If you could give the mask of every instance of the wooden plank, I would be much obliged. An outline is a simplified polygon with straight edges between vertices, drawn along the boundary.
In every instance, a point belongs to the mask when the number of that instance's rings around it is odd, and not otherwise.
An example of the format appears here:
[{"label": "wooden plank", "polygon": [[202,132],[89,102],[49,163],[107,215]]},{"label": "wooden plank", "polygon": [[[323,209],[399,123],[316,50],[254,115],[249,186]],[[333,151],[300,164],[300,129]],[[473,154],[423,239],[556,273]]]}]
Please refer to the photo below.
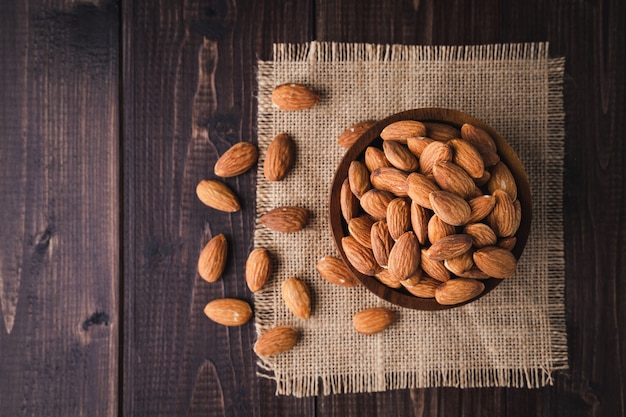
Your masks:
[{"label": "wooden plank", "polygon": [[[301,42],[310,39],[310,15],[312,8],[310,2],[281,2],[277,3],[191,0],[161,2],[128,1],[123,3],[124,69],[124,225],[126,232],[124,246],[125,283],[124,380],[123,411],[125,415],[170,416],[174,415],[233,416],[276,415],[313,415],[314,400],[274,396],[274,383],[256,377],[256,359],[251,348],[256,337],[253,322],[237,328],[226,328],[210,321],[202,314],[204,305],[215,298],[232,297],[253,301],[243,278],[246,257],[252,247],[255,212],[255,175],[252,171],[225,181],[241,198],[242,210],[231,215],[204,207],[196,198],[195,186],[202,178],[213,178],[213,165],[220,154],[239,141],[256,142],[255,63],[260,58],[269,59],[272,42],[283,41]],[[203,281],[196,273],[197,258],[203,243],[220,232],[229,240],[229,259],[222,279],[212,284]]]},{"label": "wooden plank", "polygon": [[[626,265],[619,260],[624,251],[625,238],[621,227],[624,223],[624,165],[626,130],[623,117],[626,93],[623,74],[626,48],[623,29],[626,23],[626,11],[623,2],[612,0],[589,2],[556,1],[472,2],[420,0],[397,2],[370,2],[317,0],[316,39],[330,41],[432,44],[469,44],[511,42],[550,41],[553,56],[566,56],[565,104],[567,115],[565,192],[566,296],[571,369],[557,374],[555,386],[537,390],[502,389],[458,390],[447,388],[371,394],[347,398],[319,397],[317,407],[326,415],[347,416],[356,415],[365,416],[384,415],[395,406],[378,407],[382,403],[414,404],[414,415],[477,415],[467,410],[474,410],[482,416],[563,415],[625,415],[624,346],[618,342],[624,337],[625,294],[618,281],[626,273]],[[352,411],[357,404],[359,412]]]},{"label": "wooden plank", "polygon": [[8,0],[0,2],[0,139],[0,220],[0,402],[2,415],[79,416],[112,416],[117,414],[119,238],[118,208],[119,157],[118,114],[118,10],[113,2],[28,1]]}]

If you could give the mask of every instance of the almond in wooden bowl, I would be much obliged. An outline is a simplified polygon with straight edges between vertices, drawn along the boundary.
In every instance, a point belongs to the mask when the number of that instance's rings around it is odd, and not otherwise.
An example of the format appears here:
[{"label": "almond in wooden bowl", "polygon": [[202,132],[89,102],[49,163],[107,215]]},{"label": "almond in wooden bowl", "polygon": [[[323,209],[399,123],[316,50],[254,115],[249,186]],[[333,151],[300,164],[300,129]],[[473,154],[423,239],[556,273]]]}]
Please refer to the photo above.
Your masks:
[{"label": "almond in wooden bowl", "polygon": [[[409,308],[423,310],[439,310],[457,307],[476,300],[491,291],[503,280],[511,278],[528,238],[532,214],[531,194],[527,175],[516,153],[494,129],[474,117],[454,110],[438,108],[421,108],[391,115],[363,132],[348,150],[338,166],[332,183],[329,214],[332,234],[338,250],[352,274],[368,289],[390,303]],[[350,263],[351,256],[344,251],[348,242],[352,253],[371,253],[375,238],[368,246],[351,235],[352,231],[342,213],[341,205],[347,197],[352,208],[351,218],[370,218],[372,226],[378,228],[369,235],[378,237],[380,230],[395,230],[386,240],[388,257],[371,257],[368,268]],[[344,184],[349,177],[350,166],[362,167],[361,177],[369,178],[370,188],[360,196],[348,196]],[[385,156],[389,164],[372,164],[371,155]],[[421,281],[430,283],[431,291],[413,291]],[[437,220],[440,233],[431,232],[429,219]],[[394,177],[381,175],[381,166],[394,172]],[[401,236],[395,229],[399,218],[404,219]],[[366,198],[370,194],[386,196],[385,200]],[[387,280],[376,279],[382,270],[388,276]],[[404,212],[393,213],[396,207]],[[408,206],[411,218],[406,219]]]}]

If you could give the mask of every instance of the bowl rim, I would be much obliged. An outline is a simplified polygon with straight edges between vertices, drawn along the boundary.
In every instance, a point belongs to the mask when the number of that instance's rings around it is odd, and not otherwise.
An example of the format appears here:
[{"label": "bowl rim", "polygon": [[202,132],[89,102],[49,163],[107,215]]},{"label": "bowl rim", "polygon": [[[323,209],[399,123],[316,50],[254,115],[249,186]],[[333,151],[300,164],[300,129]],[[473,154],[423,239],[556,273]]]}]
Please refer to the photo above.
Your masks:
[{"label": "bowl rim", "polygon": [[353,267],[346,257],[341,244],[341,238],[347,235],[347,225],[341,213],[340,202],[340,189],[347,175],[349,163],[358,158],[373,141],[380,140],[379,136],[384,127],[391,123],[402,120],[417,120],[423,122],[445,123],[460,129],[463,124],[470,123],[488,132],[495,142],[500,159],[505,163],[515,178],[518,190],[518,199],[521,203],[523,216],[520,226],[516,234],[517,242],[512,252],[518,261],[528,240],[532,218],[532,199],[528,177],[523,165],[517,154],[503,137],[493,128],[481,120],[460,111],[436,107],[428,107],[407,110],[393,114],[377,122],[362,134],[346,151],[339,163],[332,180],[329,201],[329,223],[335,246],[344,262],[362,285],[377,296],[395,305],[412,309],[430,311],[451,309],[470,303],[486,295],[504,280],[492,278],[481,281],[485,284],[485,290],[477,296],[465,302],[453,305],[441,305],[433,299],[420,298],[412,295],[402,288],[396,289],[388,287],[373,277],[362,274]]}]

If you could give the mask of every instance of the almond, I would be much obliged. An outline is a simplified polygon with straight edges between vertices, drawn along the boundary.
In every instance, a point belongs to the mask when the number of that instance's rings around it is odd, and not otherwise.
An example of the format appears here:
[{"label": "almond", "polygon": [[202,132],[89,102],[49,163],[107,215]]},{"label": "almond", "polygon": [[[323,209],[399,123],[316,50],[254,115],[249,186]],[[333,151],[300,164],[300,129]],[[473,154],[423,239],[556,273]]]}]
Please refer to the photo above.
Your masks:
[{"label": "almond", "polygon": [[466,252],[456,257],[451,258],[444,260],[444,267],[454,274],[458,276],[462,276],[466,272],[472,268],[474,264],[471,251],[466,251]]},{"label": "almond", "polygon": [[204,307],[204,312],[207,317],[216,323],[227,326],[240,326],[248,322],[252,316],[252,310],[250,306],[246,301],[230,298],[224,298],[222,299],[217,299],[210,302]]},{"label": "almond", "polygon": [[495,205],[492,211],[487,217],[487,221],[491,226],[493,230],[498,237],[508,237],[514,235],[518,226],[515,207],[509,196],[505,191],[499,190],[495,190],[493,194],[495,201]]},{"label": "almond", "polygon": [[396,241],[389,254],[388,267],[391,277],[399,281],[404,280],[415,274],[420,266],[420,261],[421,253],[419,243],[413,232],[406,232]]},{"label": "almond", "polygon": [[435,294],[435,298],[438,303],[444,305],[452,305],[462,303],[468,301],[482,293],[484,290],[484,285],[482,282],[471,279],[463,278],[458,278],[456,279],[450,280],[440,285],[437,289]]},{"label": "almond", "polygon": [[464,229],[464,233],[472,237],[472,243],[474,247],[479,248],[486,246],[491,246],[495,245],[497,241],[497,237],[494,231],[487,225],[483,223],[471,223],[466,225]]},{"label": "almond", "polygon": [[198,272],[201,277],[208,282],[214,282],[218,280],[222,274],[225,268],[227,257],[227,240],[223,234],[219,234],[214,237],[205,245],[200,254],[198,261]]},{"label": "almond", "polygon": [[216,180],[203,180],[196,186],[196,192],[198,197],[202,203],[214,209],[226,212],[235,212],[240,210],[240,205],[238,199],[232,190],[225,184]]},{"label": "almond", "polygon": [[370,120],[362,121],[354,124],[347,129],[339,136],[338,140],[338,144],[344,148],[348,148],[354,144],[362,135],[366,131],[376,123],[376,121]]},{"label": "almond", "polygon": [[407,138],[407,146],[410,152],[419,158],[426,146],[427,146],[435,140],[427,137],[416,137],[414,138]]},{"label": "almond", "polygon": [[479,178],[475,178],[474,180],[475,184],[479,187],[481,187],[486,184],[489,180],[491,176],[490,172],[488,170],[484,170],[483,173],[483,175]]},{"label": "almond", "polygon": [[432,245],[444,237],[455,234],[455,227],[451,225],[444,222],[439,216],[435,214],[431,217],[429,222],[427,226],[428,235],[428,239]]},{"label": "almond", "polygon": [[451,147],[444,143],[435,141],[425,147],[419,159],[421,173],[427,175],[432,173],[432,169],[435,163],[439,161],[451,161],[453,156]]},{"label": "almond", "polygon": [[432,181],[422,174],[416,173],[412,173],[407,177],[408,191],[408,196],[414,201],[421,206],[430,209],[432,209],[429,197],[430,193],[441,189]]},{"label": "almond", "polygon": [[396,240],[404,233],[411,230],[411,215],[410,210],[411,210],[409,202],[403,198],[398,198],[391,201],[388,206],[386,218],[389,231],[392,238]]},{"label": "almond", "polygon": [[419,163],[416,157],[410,152],[408,148],[399,142],[391,141],[383,141],[383,151],[388,161],[396,168],[405,171],[416,171],[419,167]]},{"label": "almond", "polygon": [[428,225],[430,218],[430,213],[426,209],[415,202],[411,203],[410,211],[411,225],[414,232],[418,240],[421,245],[425,245],[427,241],[428,237]]},{"label": "almond", "polygon": [[353,324],[356,331],[362,334],[369,335],[378,333],[389,327],[397,318],[397,314],[389,309],[381,307],[375,307],[360,311],[353,316]]},{"label": "almond", "polygon": [[434,140],[441,141],[447,141],[451,139],[461,137],[461,132],[457,128],[447,124],[443,123],[429,122],[424,122],[427,130],[427,136]]},{"label": "almond", "polygon": [[348,222],[348,230],[351,236],[354,237],[357,242],[366,247],[372,248],[370,235],[372,226],[374,222],[370,216],[365,215],[358,217],[354,218]]},{"label": "almond", "polygon": [[466,171],[469,176],[475,179],[484,177],[484,162],[478,150],[466,140],[458,139],[453,139],[447,142],[447,144],[452,147],[454,155],[452,161]]},{"label": "almond", "polygon": [[226,178],[236,176],[242,174],[248,170],[257,162],[258,156],[257,147],[251,143],[245,142],[239,142],[227,150],[216,162],[214,169],[214,173],[218,176]]},{"label": "almond", "polygon": [[383,268],[376,262],[372,250],[360,244],[351,236],[342,237],[342,247],[347,258],[351,265],[358,271],[365,275],[373,276]]},{"label": "almond", "polygon": [[461,127],[461,137],[472,144],[480,154],[483,160],[485,166],[493,166],[500,161],[495,143],[489,134],[484,130],[470,124],[466,124]]},{"label": "almond", "polygon": [[263,167],[264,169],[264,176],[270,181],[279,181],[284,179],[291,169],[295,160],[295,145],[292,139],[285,133],[281,133],[274,138],[267,149]]},{"label": "almond", "polygon": [[515,273],[517,261],[513,254],[509,251],[500,247],[494,246],[488,246],[475,251],[473,256],[476,266],[487,275],[496,278],[506,278],[510,277]]},{"label": "almond", "polygon": [[261,223],[270,229],[279,232],[287,233],[296,232],[304,228],[307,223],[308,214],[307,210],[299,207],[291,206],[283,206],[271,210],[260,218]]},{"label": "almond", "polygon": [[516,200],[512,203],[514,204],[515,214],[515,222],[512,229],[512,234],[515,234],[519,228],[521,224],[522,216],[522,211],[521,204],[519,200]]},{"label": "almond", "polygon": [[311,312],[311,300],[309,288],[304,282],[296,278],[288,278],[281,284],[281,294],[284,301],[289,310],[297,317],[304,319],[309,319]]},{"label": "almond", "polygon": [[317,261],[317,271],[326,281],[340,286],[351,287],[358,285],[358,282],[352,273],[341,259],[333,256],[326,256]]},{"label": "almond", "polygon": [[374,189],[371,189],[362,196],[360,203],[364,211],[370,215],[376,220],[381,220],[386,218],[387,205],[394,199],[394,196],[388,192]]},{"label": "almond", "polygon": [[450,279],[450,274],[448,270],[444,265],[443,261],[434,260],[428,257],[427,250],[425,249],[421,249],[420,265],[423,272],[437,281],[444,282]]},{"label": "almond", "polygon": [[317,104],[320,100],[319,95],[305,85],[293,83],[288,83],[276,86],[272,92],[271,100],[273,104],[281,110],[291,111],[308,109]]},{"label": "almond", "polygon": [[476,186],[471,177],[466,173],[464,169],[453,163],[448,161],[439,161],[434,164],[432,171],[435,181],[439,185],[442,190],[449,191],[459,195],[465,199],[468,198],[474,194]]},{"label": "almond", "polygon": [[348,177],[351,189],[355,196],[360,199],[367,191],[371,189],[371,185],[369,177],[369,172],[365,166],[365,165],[358,161],[352,161],[349,167],[348,173]]},{"label": "almond", "polygon": [[376,279],[385,285],[391,288],[398,288],[402,287],[402,284],[398,281],[392,278],[388,270],[386,269],[382,269],[382,270],[378,272],[375,276]]},{"label": "almond", "polygon": [[380,149],[370,146],[365,150],[364,158],[364,162],[366,166],[370,172],[374,172],[376,169],[386,167],[391,167],[391,163],[387,159],[384,153]]},{"label": "almond", "polygon": [[394,244],[394,242],[389,232],[388,225],[383,221],[378,221],[371,227],[371,246],[374,257],[376,261],[379,265],[384,267],[388,265],[388,260],[390,252]]},{"label": "almond", "polygon": [[422,270],[418,269],[415,274],[404,280],[400,281],[400,283],[403,287],[408,288],[416,285],[421,281],[422,277]]},{"label": "almond", "polygon": [[487,184],[488,190],[493,194],[495,190],[504,190],[509,196],[512,202],[517,199],[517,188],[515,180],[511,172],[503,162],[500,162],[491,168],[491,177]]},{"label": "almond", "polygon": [[484,196],[475,197],[469,201],[469,205],[471,210],[471,214],[469,220],[468,218],[468,223],[472,223],[477,222],[484,219],[493,209],[495,205],[495,198],[490,195],[482,195]]},{"label": "almond", "polygon": [[514,236],[509,237],[503,238],[498,240],[497,245],[498,246],[507,250],[512,251],[513,251],[517,242],[517,238]]},{"label": "almond", "polygon": [[447,236],[439,240],[430,247],[427,251],[427,256],[433,260],[444,260],[460,256],[471,248],[472,242],[470,235],[460,234],[452,234],[454,235]]},{"label": "almond", "polygon": [[407,174],[404,172],[393,167],[381,167],[372,172],[370,176],[370,180],[374,188],[389,192],[396,196],[403,197],[408,196],[408,191]]},{"label": "almond", "polygon": [[358,201],[356,197],[352,192],[350,187],[349,180],[346,178],[343,183],[340,193],[340,204],[342,215],[347,222],[357,215],[360,207]]},{"label": "almond", "polygon": [[479,268],[474,265],[469,269],[459,274],[456,274],[460,277],[466,278],[481,279],[490,279],[491,277],[486,274],[479,269]]},{"label": "almond", "polygon": [[405,142],[409,138],[413,137],[426,136],[426,129],[423,123],[417,121],[407,120],[404,120],[396,122],[387,125],[380,134],[380,137],[384,140],[389,140]]},{"label": "almond", "polygon": [[272,261],[269,252],[264,249],[258,248],[249,253],[245,268],[245,277],[248,288],[253,292],[257,292],[263,287],[270,277],[272,265]]},{"label": "almond", "polygon": [[467,223],[471,216],[471,210],[469,204],[464,199],[453,193],[445,191],[434,191],[429,196],[430,202],[434,212],[446,223],[455,226],[460,226]]},{"label": "almond", "polygon": [[417,284],[410,286],[405,287],[408,292],[415,296],[422,298],[434,298],[436,290],[441,283],[438,281],[428,276],[422,276],[421,280]]},{"label": "almond", "polygon": [[273,328],[260,335],[254,346],[255,353],[262,356],[271,356],[288,351],[294,347],[298,340],[299,336],[297,329],[287,326],[279,326],[274,328]]},{"label": "almond", "polygon": [[478,127],[467,123],[461,126],[461,137],[473,145],[483,147],[497,153],[497,148],[495,143],[490,135],[484,130]]}]

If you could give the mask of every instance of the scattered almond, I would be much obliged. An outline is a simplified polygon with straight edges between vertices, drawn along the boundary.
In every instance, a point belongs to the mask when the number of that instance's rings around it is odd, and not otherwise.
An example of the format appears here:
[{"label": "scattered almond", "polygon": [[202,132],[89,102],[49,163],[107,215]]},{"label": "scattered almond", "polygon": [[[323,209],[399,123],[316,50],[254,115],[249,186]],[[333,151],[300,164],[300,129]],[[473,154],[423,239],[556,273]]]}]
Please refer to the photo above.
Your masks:
[{"label": "scattered almond", "polygon": [[362,334],[369,335],[378,333],[389,327],[397,318],[397,314],[389,309],[381,307],[375,307],[360,311],[353,316],[353,324],[356,331]]},{"label": "scattered almond", "polygon": [[224,298],[222,299],[217,299],[210,302],[204,307],[204,312],[207,317],[216,323],[227,326],[240,326],[248,322],[252,316],[252,310],[250,306],[246,301],[230,298]]},{"label": "scattered almond", "polygon": [[258,157],[257,147],[253,144],[248,142],[239,142],[227,150],[216,162],[214,169],[214,173],[218,176],[226,178],[229,177],[233,177],[244,173],[250,169],[257,161]]},{"label": "scattered almond", "polygon": [[214,282],[218,280],[225,269],[227,257],[227,240],[223,234],[219,234],[214,237],[205,245],[200,254],[198,261],[198,272],[201,277],[208,282]]},{"label": "scattered almond", "polygon": [[269,279],[271,273],[272,261],[269,253],[266,249],[256,248],[248,256],[245,268],[245,277],[248,288],[253,292],[259,291],[266,283]]},{"label": "scattered almond", "polygon": [[270,181],[280,181],[285,178],[293,166],[295,159],[295,145],[292,139],[285,133],[281,133],[274,138],[268,147],[263,167],[264,169],[264,176]]},{"label": "scattered almond", "polygon": [[283,206],[271,210],[260,218],[261,223],[270,229],[278,232],[289,233],[296,232],[304,228],[307,224],[308,214],[307,210],[299,207],[291,206]]},{"label": "scattered almond", "polygon": [[255,353],[262,356],[271,356],[288,351],[294,347],[298,340],[299,336],[297,329],[287,326],[279,326],[274,328],[273,328],[260,335],[254,346]]},{"label": "scattered almond", "polygon": [[284,301],[289,310],[296,316],[303,319],[309,319],[311,312],[311,300],[309,288],[304,282],[296,278],[289,278],[282,282],[281,290],[281,294]]},{"label": "scattered almond", "polygon": [[196,186],[196,192],[198,197],[202,203],[214,209],[226,212],[235,212],[240,210],[240,205],[238,199],[232,190],[225,184],[216,180],[203,180]]},{"label": "scattered almond", "polygon": [[271,99],[273,104],[281,110],[291,111],[308,109],[317,104],[320,100],[319,95],[305,85],[293,83],[287,83],[275,87],[272,93]]}]

